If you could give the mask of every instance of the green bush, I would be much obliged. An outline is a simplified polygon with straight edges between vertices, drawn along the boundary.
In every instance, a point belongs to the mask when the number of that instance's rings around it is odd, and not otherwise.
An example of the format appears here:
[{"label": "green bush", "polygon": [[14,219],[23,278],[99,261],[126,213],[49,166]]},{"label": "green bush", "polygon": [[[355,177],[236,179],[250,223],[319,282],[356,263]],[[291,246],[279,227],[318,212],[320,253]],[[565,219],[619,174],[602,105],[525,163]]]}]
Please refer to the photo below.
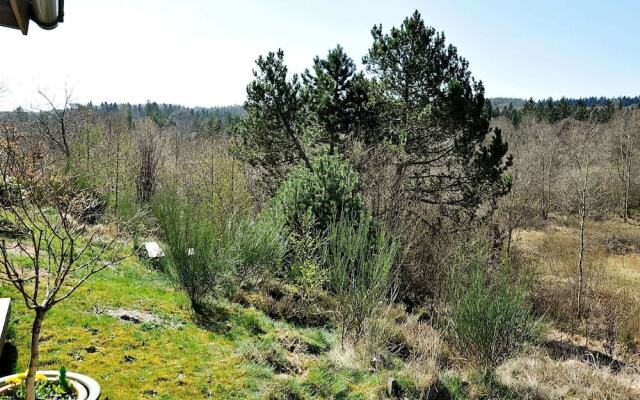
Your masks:
[{"label": "green bush", "polygon": [[527,342],[534,341],[540,337],[543,325],[540,319],[534,316],[526,297],[526,288],[505,271],[487,272],[487,264],[476,264],[464,273],[453,273],[449,296],[449,321],[453,340],[460,352],[472,360],[486,366],[494,366],[517,352]]},{"label": "green bush", "polygon": [[283,232],[283,224],[281,220],[270,213],[265,213],[260,215],[255,219],[246,218],[239,223],[233,234],[233,240],[238,264],[244,275],[276,270],[283,264],[286,248],[286,238]]},{"label": "green bush", "polygon": [[342,219],[329,227],[324,254],[324,263],[328,271],[330,289],[336,294],[336,315],[342,331],[342,340],[348,332],[354,333],[356,341],[363,332],[365,322],[371,317],[382,307],[389,303],[392,283],[392,269],[396,255],[397,247],[394,241],[390,240],[385,230],[374,226],[371,217],[364,214],[357,220]]},{"label": "green bush", "polygon": [[[168,190],[157,196],[154,211],[163,230],[167,245],[165,261],[169,264],[167,268],[181,288],[186,292],[190,299],[193,308],[197,313],[202,309],[205,299],[224,279],[232,274],[237,264],[233,243],[233,236],[228,232],[219,232],[219,222],[208,219],[197,206],[188,204],[173,190]],[[233,224],[227,224],[228,228]]]},{"label": "green bush", "polygon": [[296,272],[292,269],[297,265],[307,262],[319,263],[320,250],[324,238],[322,233],[317,231],[315,223],[311,214],[305,214],[298,223],[296,230],[288,232],[286,254],[286,264],[289,268],[290,275]]},{"label": "green bush", "polygon": [[273,200],[273,208],[283,216],[285,224],[291,231],[298,231],[304,221],[311,219],[319,232],[324,232],[334,220],[343,215],[358,216],[364,207],[358,191],[358,175],[341,156],[321,154],[312,161],[312,171],[302,166],[294,169],[289,175],[286,181],[279,187]]}]

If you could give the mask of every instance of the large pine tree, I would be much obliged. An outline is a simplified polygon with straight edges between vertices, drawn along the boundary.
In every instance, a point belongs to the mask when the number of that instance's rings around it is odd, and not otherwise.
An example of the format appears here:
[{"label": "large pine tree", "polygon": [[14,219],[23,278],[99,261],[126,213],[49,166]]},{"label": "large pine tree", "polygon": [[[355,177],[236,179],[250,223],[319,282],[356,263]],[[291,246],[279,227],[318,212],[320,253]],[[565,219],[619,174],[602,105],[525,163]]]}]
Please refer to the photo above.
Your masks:
[{"label": "large pine tree", "polygon": [[473,216],[481,205],[489,203],[509,189],[508,181],[502,177],[511,160],[506,157],[507,145],[503,141],[499,130],[491,131],[485,106],[484,87],[472,77],[466,60],[459,56],[456,47],[446,44],[444,35],[425,25],[417,11],[400,26],[385,34],[380,26],[375,26],[372,31],[374,42],[364,62],[373,79],[369,79],[356,71],[355,65],[340,46],[330,51],[325,59],[315,58],[312,71],[306,71],[303,77],[304,86],[295,74],[289,79],[282,51],[258,58],[254,81],[247,87],[246,116],[241,126],[246,159],[254,165],[262,167],[274,188],[292,165],[303,162],[311,169],[307,151],[314,152],[320,147],[327,146],[330,152],[345,152],[346,139],[356,138],[368,146],[374,146],[385,140],[400,145],[404,152],[398,163],[398,176],[403,178],[414,198],[424,203],[436,206],[441,214]]},{"label": "large pine tree", "polygon": [[502,177],[510,163],[500,130],[491,130],[484,108],[485,102],[483,85],[472,78],[466,60],[459,55],[455,46],[446,44],[444,35],[427,26],[417,11],[410,17],[405,19],[401,26],[384,33],[381,25],[372,28],[373,45],[363,61],[380,85],[387,103],[386,136],[405,146],[406,157],[398,165],[398,173],[406,177],[409,188],[416,199],[424,203],[437,206],[441,212],[454,217],[472,217],[480,206],[507,192],[510,184]]},{"label": "large pine tree", "polygon": [[284,54],[281,49],[276,52],[270,52],[266,57],[260,56],[256,62],[258,69],[254,71],[254,80],[247,86],[247,99],[244,105],[247,114],[240,125],[240,133],[243,139],[242,154],[245,160],[254,166],[262,169],[270,189],[275,189],[275,185],[283,179],[291,166],[301,161],[309,168],[312,168],[303,143],[305,120],[305,111],[301,83],[297,75],[288,78],[288,70],[284,62]]}]

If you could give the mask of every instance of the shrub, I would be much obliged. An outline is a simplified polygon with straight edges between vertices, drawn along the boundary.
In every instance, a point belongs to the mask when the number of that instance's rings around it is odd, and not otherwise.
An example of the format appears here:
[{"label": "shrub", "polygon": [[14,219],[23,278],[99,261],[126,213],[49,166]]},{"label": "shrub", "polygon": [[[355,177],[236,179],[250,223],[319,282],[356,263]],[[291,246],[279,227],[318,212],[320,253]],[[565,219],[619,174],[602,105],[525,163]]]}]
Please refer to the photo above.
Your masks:
[{"label": "shrub", "polygon": [[270,213],[260,214],[256,220],[246,218],[239,223],[233,234],[233,241],[238,264],[245,276],[256,272],[273,271],[282,265],[286,249],[286,239],[283,233],[282,221],[274,215]]},{"label": "shrub", "polygon": [[18,203],[22,196],[22,190],[20,186],[15,177],[4,175],[0,181],[0,206],[6,207]]},{"label": "shrub", "polygon": [[277,373],[282,373],[286,374],[290,373],[294,373],[300,368],[287,357],[287,352],[277,342],[266,340],[254,341],[256,342],[249,341],[241,348],[241,352],[244,358],[252,362],[257,363],[271,369]]},{"label": "shrub", "polygon": [[312,218],[317,230],[324,232],[335,219],[342,215],[352,215],[357,217],[363,209],[362,201],[358,192],[358,176],[349,163],[339,156],[322,154],[316,157],[312,163],[313,171],[301,166],[293,170],[287,179],[277,191],[273,201],[273,207],[281,213],[284,218],[286,226],[293,231],[299,229],[302,222],[307,218]]},{"label": "shrub", "polygon": [[313,299],[316,293],[321,292],[326,279],[325,272],[317,263],[307,260],[303,262],[292,265],[290,274],[293,281],[299,289],[299,293],[303,301],[309,299]]},{"label": "shrub", "polygon": [[289,273],[295,275],[295,266],[307,262],[319,263],[320,250],[324,238],[321,232],[316,231],[315,222],[311,214],[305,214],[298,223],[296,230],[288,232],[286,255],[286,265],[290,267]]},{"label": "shrub", "polygon": [[201,311],[205,297],[220,284],[224,278],[232,273],[237,263],[233,249],[233,237],[226,231],[218,235],[213,222],[195,206],[181,206],[183,203],[175,190],[168,190],[157,198],[154,211],[164,232],[168,246],[166,259],[169,264],[169,270],[178,284],[189,296],[193,309],[197,312]]},{"label": "shrub", "polygon": [[540,319],[534,317],[531,306],[527,301],[525,288],[502,271],[497,272],[497,276],[491,276],[487,271],[487,265],[474,265],[466,277],[462,274],[453,272],[452,276],[457,281],[450,284],[449,310],[449,321],[454,343],[462,354],[483,365],[493,367],[515,353],[527,342],[536,340],[541,334],[542,324]]},{"label": "shrub", "polygon": [[273,385],[265,395],[264,398],[268,400],[303,400],[309,398],[302,387],[292,378],[288,378],[288,379],[277,381]]},{"label": "shrub", "polygon": [[317,327],[326,326],[331,322],[331,311],[333,310],[335,301],[330,294],[323,290],[309,290],[305,293],[303,288],[299,288],[282,280],[271,277],[262,277],[266,278],[259,283],[257,292],[249,293],[238,292],[237,301],[246,306],[250,306],[260,310],[270,317],[277,320],[283,320],[296,325]]},{"label": "shrub", "polygon": [[341,328],[343,342],[347,333],[354,332],[356,341],[362,334],[366,320],[372,316],[383,306],[389,302],[392,279],[392,268],[396,254],[396,244],[388,238],[384,229],[374,227],[370,216],[363,215],[357,220],[343,219],[330,226],[327,237],[327,241],[324,252],[324,262],[328,272],[330,288],[336,295],[336,315]]},{"label": "shrub", "polygon": [[303,384],[311,394],[320,398],[343,399],[348,398],[350,386],[355,380],[352,371],[346,368],[341,368],[331,361],[327,360],[321,360],[310,368],[306,376],[306,380]]}]

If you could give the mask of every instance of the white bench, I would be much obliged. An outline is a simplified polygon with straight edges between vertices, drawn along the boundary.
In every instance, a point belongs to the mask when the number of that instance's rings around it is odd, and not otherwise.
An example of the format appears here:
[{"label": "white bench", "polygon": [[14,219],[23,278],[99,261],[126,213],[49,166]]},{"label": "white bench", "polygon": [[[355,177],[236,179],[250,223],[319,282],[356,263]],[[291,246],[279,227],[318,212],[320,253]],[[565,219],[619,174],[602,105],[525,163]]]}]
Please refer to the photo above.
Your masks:
[{"label": "white bench", "polygon": [[10,314],[10,305],[11,299],[7,298],[0,298],[0,357],[2,356],[2,352],[7,334]]}]

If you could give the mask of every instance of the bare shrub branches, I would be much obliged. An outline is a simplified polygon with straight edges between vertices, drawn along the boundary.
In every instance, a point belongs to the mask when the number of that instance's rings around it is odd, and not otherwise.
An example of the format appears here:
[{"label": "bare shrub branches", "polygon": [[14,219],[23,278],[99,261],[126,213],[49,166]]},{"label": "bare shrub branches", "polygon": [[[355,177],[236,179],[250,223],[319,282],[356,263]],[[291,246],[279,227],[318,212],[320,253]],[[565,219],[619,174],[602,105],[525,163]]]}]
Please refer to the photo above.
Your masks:
[{"label": "bare shrub branches", "polygon": [[136,134],[136,138],[138,165],[138,172],[136,179],[137,198],[140,203],[148,203],[156,191],[159,177],[159,165],[162,154],[161,139],[159,129],[156,124],[149,119],[145,119]]}]

